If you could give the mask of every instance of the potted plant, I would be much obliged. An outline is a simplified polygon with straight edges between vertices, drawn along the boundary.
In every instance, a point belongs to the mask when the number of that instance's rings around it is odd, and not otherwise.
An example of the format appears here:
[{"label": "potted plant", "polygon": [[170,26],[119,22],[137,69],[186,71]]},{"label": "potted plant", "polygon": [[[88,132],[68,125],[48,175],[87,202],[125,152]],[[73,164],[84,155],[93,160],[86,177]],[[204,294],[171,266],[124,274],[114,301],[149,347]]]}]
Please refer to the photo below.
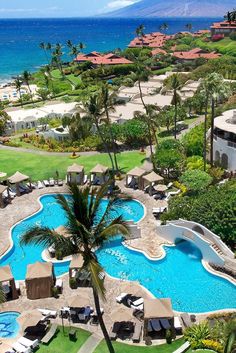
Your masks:
[{"label": "potted plant", "polygon": [[173,343],[172,342],[172,333],[170,329],[167,329],[166,332],[166,342],[169,344]]}]

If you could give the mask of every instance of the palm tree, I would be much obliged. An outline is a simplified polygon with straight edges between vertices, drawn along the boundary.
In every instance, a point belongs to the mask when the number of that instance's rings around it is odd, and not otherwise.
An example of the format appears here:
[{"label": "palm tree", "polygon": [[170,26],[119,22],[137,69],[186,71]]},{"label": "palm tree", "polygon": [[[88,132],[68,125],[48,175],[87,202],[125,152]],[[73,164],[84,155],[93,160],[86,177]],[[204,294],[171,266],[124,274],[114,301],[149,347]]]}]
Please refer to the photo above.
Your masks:
[{"label": "palm tree", "polygon": [[143,38],[145,34],[144,35],[145,26],[142,24],[141,24],[136,28],[135,32],[138,37],[141,38],[142,44],[143,47]]},{"label": "palm tree", "polygon": [[17,76],[14,82],[14,84],[18,93],[19,93],[21,105],[21,107],[23,102],[22,99],[22,92],[21,94],[22,81],[20,76]]},{"label": "palm tree", "polygon": [[52,61],[55,63],[59,70],[63,78],[65,76],[64,73],[62,65],[62,61],[63,51],[62,53],[63,46],[59,43],[57,43],[54,48],[54,49],[52,53]]},{"label": "palm tree", "polygon": [[83,51],[86,47],[86,45],[84,43],[80,42],[78,46],[79,47],[79,51],[82,52],[83,52]]},{"label": "palm tree", "polygon": [[104,108],[105,115],[106,117],[105,122],[109,130],[112,146],[113,148],[114,164],[116,174],[119,170],[119,168],[117,158],[117,151],[115,139],[111,125],[110,116],[109,118],[109,113],[115,111],[114,105],[117,95],[115,92],[109,93],[109,88],[107,84],[103,84],[101,90],[101,97],[102,105]]},{"label": "palm tree", "polygon": [[103,102],[101,98],[101,96],[98,92],[93,95],[91,95],[87,101],[82,105],[84,105],[84,109],[87,115],[91,119],[93,123],[96,127],[99,137],[100,137],[103,144],[104,148],[110,159],[113,173],[114,173],[115,168],[113,159],[112,154],[109,147],[105,137],[104,136],[100,127],[100,123],[101,123],[104,112]]},{"label": "palm tree", "polygon": [[178,106],[181,102],[181,98],[179,94],[178,95],[178,91],[182,86],[182,82],[181,82],[179,74],[172,74],[170,78],[168,84],[167,82],[167,86],[169,85],[170,88],[173,92],[173,96],[171,104],[173,105],[175,109],[174,120],[174,138],[177,139],[177,124],[178,110]]},{"label": "palm tree", "polygon": [[162,25],[161,24],[159,28],[161,31],[165,31],[164,32],[168,30],[169,27],[167,23],[164,22]]},{"label": "palm tree", "polygon": [[44,52],[46,59],[46,60],[49,65],[49,59],[47,53],[47,44],[43,42],[42,41],[39,45],[40,49],[42,49]]},{"label": "palm tree", "polygon": [[188,31],[191,32],[193,27],[191,23],[187,23],[185,26]]},{"label": "palm tree", "polygon": [[211,124],[210,145],[210,163],[212,167],[213,165],[213,150],[214,128],[215,108],[218,100],[227,97],[229,93],[229,88],[228,84],[224,82],[224,77],[221,75],[217,73],[211,73],[204,78],[201,85],[202,89],[205,93],[206,100],[205,107],[205,126],[204,149],[204,157],[206,161],[206,122],[208,106],[209,102],[211,106]]},{"label": "palm tree", "polygon": [[31,73],[25,70],[22,75],[22,78],[25,83],[27,86],[31,99],[31,101],[33,101],[33,97],[32,92],[30,86],[30,82],[32,78],[32,77]]},{"label": "palm tree", "polygon": [[98,192],[95,188],[90,189],[89,187],[79,189],[77,185],[72,185],[70,189],[71,197],[71,202],[62,195],[55,196],[57,201],[64,211],[67,219],[67,223],[66,227],[70,236],[66,238],[47,227],[43,227],[35,226],[30,229],[22,236],[21,244],[40,244],[48,248],[53,244],[64,253],[77,254],[81,254],[84,261],[81,271],[88,274],[88,279],[90,280],[93,291],[94,302],[100,325],[110,353],[115,352],[111,342],[105,325],[103,319],[100,308],[100,296],[104,301],[106,291],[104,286],[104,282],[101,275],[103,269],[98,260],[95,251],[96,247],[101,247],[106,241],[118,234],[125,236],[129,235],[128,225],[123,220],[121,216],[118,216],[111,221],[110,218],[111,211],[115,211],[120,204],[120,200],[115,197],[110,198],[104,212],[103,216],[98,218],[98,211],[101,206],[102,200],[107,193],[109,184],[105,184]]}]

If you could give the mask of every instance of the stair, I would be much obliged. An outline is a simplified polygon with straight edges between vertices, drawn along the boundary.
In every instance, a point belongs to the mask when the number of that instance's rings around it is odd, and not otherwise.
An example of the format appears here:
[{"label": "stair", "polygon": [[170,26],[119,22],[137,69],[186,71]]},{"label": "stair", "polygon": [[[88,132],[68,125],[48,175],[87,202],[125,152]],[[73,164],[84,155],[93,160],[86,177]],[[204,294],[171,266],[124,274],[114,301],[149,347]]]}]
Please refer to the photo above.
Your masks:
[{"label": "stair", "polygon": [[213,244],[211,245],[214,250],[220,255],[224,255],[222,251],[220,249],[216,244]]}]

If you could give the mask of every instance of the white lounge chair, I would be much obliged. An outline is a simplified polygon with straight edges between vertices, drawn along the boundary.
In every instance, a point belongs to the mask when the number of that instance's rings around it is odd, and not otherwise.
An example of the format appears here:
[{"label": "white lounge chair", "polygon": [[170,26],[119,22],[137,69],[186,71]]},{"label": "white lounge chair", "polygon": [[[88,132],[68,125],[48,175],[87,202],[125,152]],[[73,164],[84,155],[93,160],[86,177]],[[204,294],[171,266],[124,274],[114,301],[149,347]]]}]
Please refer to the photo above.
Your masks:
[{"label": "white lounge chair", "polygon": [[174,317],[174,326],[176,330],[182,330],[182,325],[179,317]]},{"label": "white lounge chair", "polygon": [[38,181],[37,184],[38,189],[40,189],[44,188],[44,186],[42,182],[40,181]]},{"label": "white lounge chair", "polygon": [[117,303],[121,303],[123,300],[128,294],[129,293],[121,293],[120,295],[116,297],[116,301]]},{"label": "white lounge chair", "polygon": [[26,347],[23,345],[17,342],[15,342],[12,346],[13,350],[18,353],[31,353],[31,349],[30,347]]},{"label": "white lounge chair", "polygon": [[139,299],[131,303],[131,308],[139,310],[143,310],[143,306],[144,300],[143,298],[139,298]]},{"label": "white lounge chair", "polygon": [[59,186],[63,186],[63,181],[60,179],[58,179],[57,185]]},{"label": "white lounge chair", "polygon": [[63,280],[60,278],[59,278],[56,280],[55,287],[58,288],[59,291],[62,292],[63,286]]},{"label": "white lounge chair", "polygon": [[88,176],[86,175],[84,175],[84,178],[83,183],[86,184],[88,180]]},{"label": "white lounge chair", "polygon": [[50,178],[49,181],[49,186],[54,186],[55,184],[55,182],[53,178]]},{"label": "white lounge chair", "polygon": [[39,312],[43,314],[42,315],[47,317],[56,318],[57,316],[57,311],[53,310],[45,309],[38,309]]},{"label": "white lounge chair", "polygon": [[43,180],[44,185],[47,187],[49,187],[49,185],[50,185],[48,180]]},{"label": "white lounge chair", "polygon": [[16,341],[19,343],[24,346],[28,348],[28,347],[31,348],[36,348],[39,344],[39,343],[38,339],[34,340],[35,341],[30,340],[25,337],[21,337]]}]

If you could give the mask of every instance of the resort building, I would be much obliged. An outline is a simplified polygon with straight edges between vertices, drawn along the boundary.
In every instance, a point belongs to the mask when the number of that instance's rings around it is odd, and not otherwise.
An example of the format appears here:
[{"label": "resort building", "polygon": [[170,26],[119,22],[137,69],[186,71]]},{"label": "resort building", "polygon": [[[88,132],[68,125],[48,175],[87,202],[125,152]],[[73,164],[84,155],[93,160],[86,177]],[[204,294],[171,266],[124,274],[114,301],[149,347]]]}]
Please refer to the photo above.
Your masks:
[{"label": "resort building", "polygon": [[225,112],[221,116],[217,117],[214,121],[215,128],[214,129],[214,139],[213,143],[214,159],[215,163],[230,171],[236,171],[236,110],[230,110]]},{"label": "resort building", "polygon": [[[22,96],[23,96],[27,94],[30,94],[28,87],[24,85],[21,88],[19,92],[14,85],[9,85],[11,84],[7,85],[1,85],[0,88],[0,101],[4,101],[15,102],[19,100],[21,95]],[[32,95],[35,96],[37,95],[37,85],[30,85],[30,90]]]},{"label": "resort building", "polygon": [[159,48],[163,46],[168,39],[172,39],[173,36],[162,34],[164,33],[157,32],[153,32],[153,33],[142,35],[144,36],[134,38],[129,44],[128,47],[131,48],[149,47],[152,48]]},{"label": "resort building", "polygon": [[68,127],[58,126],[60,127],[50,129],[47,131],[43,131],[38,134],[44,136],[45,139],[51,138],[62,142],[66,140],[70,137],[69,129]]},{"label": "resort building", "polygon": [[211,36],[213,39],[215,35],[218,35],[229,36],[231,33],[236,32],[236,21],[228,22],[230,21],[223,21],[221,22],[217,22],[212,24],[211,29]]},{"label": "resort building", "polygon": [[76,62],[80,63],[87,62],[91,62],[93,66],[106,65],[119,65],[132,64],[132,61],[120,56],[113,53],[104,54],[104,55],[98,52],[94,51],[87,54],[79,54],[75,60]]},{"label": "resort building", "polygon": [[9,125],[8,134],[24,129],[28,129],[35,128],[40,124],[39,121],[40,118],[51,117],[49,118],[62,117],[68,114],[73,114],[76,108],[77,103],[59,103],[55,104],[45,105],[43,107],[30,109],[18,109],[12,108],[6,110],[12,121]]},{"label": "resort building", "polygon": [[175,51],[173,54],[174,57],[179,61],[183,62],[187,62],[195,60],[199,58],[203,58],[207,60],[211,59],[215,59],[220,57],[222,55],[215,52],[208,52],[200,48],[195,48],[188,51]]}]

